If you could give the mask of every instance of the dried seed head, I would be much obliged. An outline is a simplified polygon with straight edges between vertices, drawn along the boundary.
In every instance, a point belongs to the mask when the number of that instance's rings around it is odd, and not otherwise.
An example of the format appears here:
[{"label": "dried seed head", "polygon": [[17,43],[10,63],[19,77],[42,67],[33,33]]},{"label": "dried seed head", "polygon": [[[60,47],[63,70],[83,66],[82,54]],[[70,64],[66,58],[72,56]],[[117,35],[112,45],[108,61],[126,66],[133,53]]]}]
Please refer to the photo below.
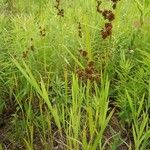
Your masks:
[{"label": "dried seed head", "polygon": [[98,13],[102,13],[102,9],[101,11],[100,6],[102,2],[99,0],[95,1],[97,2],[97,7],[96,5],[97,11]]},{"label": "dried seed head", "polygon": [[34,46],[32,44],[31,47],[30,47],[33,52],[34,50]]},{"label": "dried seed head", "polygon": [[101,31],[101,34],[103,39],[106,39],[107,37],[112,35],[112,27],[113,29],[112,23],[105,23],[105,29],[104,27]]},{"label": "dried seed head", "polygon": [[82,37],[82,29],[81,24],[82,23],[78,22],[78,35],[81,39]]},{"label": "dried seed head", "polygon": [[87,57],[88,54],[87,51],[80,49],[79,52],[82,57]]},{"label": "dried seed head", "polygon": [[112,6],[113,9],[116,9],[116,4],[115,2]]},{"label": "dried seed head", "polygon": [[56,5],[54,6],[57,10],[57,15],[63,17],[64,17],[64,9],[61,9],[60,6],[60,0],[56,0]]},{"label": "dried seed head", "polygon": [[105,29],[107,30],[111,30],[113,27],[111,23],[105,23]]},{"label": "dried seed head", "polygon": [[88,67],[93,67],[94,65],[94,61],[90,61],[88,64]]},{"label": "dried seed head", "polygon": [[87,52],[85,51],[83,51],[82,54],[83,57],[86,57],[87,56]]},{"label": "dried seed head", "polygon": [[93,74],[93,70],[90,68],[89,67],[85,68],[86,75],[87,74]]},{"label": "dried seed head", "polygon": [[115,16],[111,10],[107,10],[105,9],[102,13],[102,14],[105,20],[106,19],[110,21],[110,22],[114,20],[115,18]]},{"label": "dried seed head", "polygon": [[79,30],[83,28],[81,28],[81,23],[79,21],[78,24],[78,28]]},{"label": "dried seed head", "polygon": [[27,57],[27,53],[25,52],[22,53],[22,58],[26,58]]}]

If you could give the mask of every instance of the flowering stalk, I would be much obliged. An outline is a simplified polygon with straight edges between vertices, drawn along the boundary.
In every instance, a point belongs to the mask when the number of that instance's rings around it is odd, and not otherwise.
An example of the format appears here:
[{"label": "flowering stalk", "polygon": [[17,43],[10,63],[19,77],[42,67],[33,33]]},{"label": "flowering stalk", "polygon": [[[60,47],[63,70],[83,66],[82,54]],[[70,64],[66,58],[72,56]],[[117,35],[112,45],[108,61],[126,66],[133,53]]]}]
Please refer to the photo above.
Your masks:
[{"label": "flowering stalk", "polygon": [[[112,31],[113,27],[112,22],[115,18],[115,15],[112,10],[104,9],[105,10],[100,9],[100,6],[102,2],[100,0],[96,0],[97,4],[96,9],[97,7],[97,12],[101,14],[105,20],[109,21],[107,22],[106,22],[104,27],[102,28],[101,33],[102,38],[105,39],[108,37],[110,37],[112,35]],[[112,4],[112,8],[115,9],[116,9],[117,2],[121,0],[111,0]]]}]

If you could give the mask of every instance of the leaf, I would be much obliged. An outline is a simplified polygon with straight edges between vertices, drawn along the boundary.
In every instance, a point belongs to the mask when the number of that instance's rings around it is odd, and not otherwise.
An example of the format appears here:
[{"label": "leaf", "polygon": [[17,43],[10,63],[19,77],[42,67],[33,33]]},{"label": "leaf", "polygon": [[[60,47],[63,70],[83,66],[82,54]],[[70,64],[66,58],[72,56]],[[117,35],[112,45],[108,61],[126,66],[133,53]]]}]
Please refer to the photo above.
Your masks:
[{"label": "leaf", "polygon": [[66,46],[64,46],[67,51],[77,64],[83,69],[84,69],[84,67],[78,60],[71,52]]}]

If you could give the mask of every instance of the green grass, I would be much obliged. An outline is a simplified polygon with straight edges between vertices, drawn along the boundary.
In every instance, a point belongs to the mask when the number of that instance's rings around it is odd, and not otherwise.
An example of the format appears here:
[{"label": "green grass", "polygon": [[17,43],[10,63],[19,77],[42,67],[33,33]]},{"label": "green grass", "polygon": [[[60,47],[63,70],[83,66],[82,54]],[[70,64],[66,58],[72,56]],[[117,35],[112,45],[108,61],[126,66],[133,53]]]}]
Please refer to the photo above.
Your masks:
[{"label": "green grass", "polygon": [[[150,4],[149,0],[119,0],[117,7],[114,11],[115,15],[113,26],[112,36],[105,39],[102,38],[101,31],[106,21],[96,10],[97,0],[81,0],[76,1],[68,0],[61,0],[59,8],[64,9],[64,17],[57,16],[56,0],[34,0],[30,1],[20,0],[0,0],[0,103],[0,150],[11,149],[16,149],[39,150],[37,149],[49,150],[53,149],[76,150],[142,150],[150,149],[150,73],[150,33]],[[101,9],[111,9],[111,1],[102,1]],[[94,72],[91,76],[91,78],[87,77],[90,71],[88,66],[90,61],[94,62]],[[81,56],[80,49],[82,49],[88,56]],[[82,31],[82,38],[78,35]],[[81,29],[79,29],[79,21],[81,25]]]}]

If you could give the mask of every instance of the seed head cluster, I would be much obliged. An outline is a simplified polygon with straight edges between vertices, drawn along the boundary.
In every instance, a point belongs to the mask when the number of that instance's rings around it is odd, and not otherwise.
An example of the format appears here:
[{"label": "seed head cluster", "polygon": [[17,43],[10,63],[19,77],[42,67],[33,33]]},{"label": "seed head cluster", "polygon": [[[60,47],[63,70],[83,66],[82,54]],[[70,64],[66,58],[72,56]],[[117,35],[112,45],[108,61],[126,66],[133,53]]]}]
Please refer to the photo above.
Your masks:
[{"label": "seed head cluster", "polygon": [[30,42],[30,46],[26,49],[28,50],[23,51],[22,56],[22,58],[25,58],[23,59],[27,58],[30,52],[30,51],[34,51],[35,47],[34,49],[33,38],[29,39],[32,40]]},{"label": "seed head cluster", "polygon": [[110,10],[104,9],[106,10],[102,11],[102,15],[104,18],[104,19],[109,21],[110,22],[114,20],[115,18],[115,17],[114,13]]},{"label": "seed head cluster", "polygon": [[88,54],[86,50],[80,49],[79,52],[81,57],[88,59],[86,58],[88,58]]},{"label": "seed head cluster", "polygon": [[101,34],[103,39],[106,39],[107,37],[112,35],[112,27],[113,29],[112,23],[105,23],[105,25],[103,29],[102,27]]},{"label": "seed head cluster", "polygon": [[[34,41],[32,37],[30,39],[30,44],[27,48],[27,50],[23,51],[22,55],[22,59],[23,57],[24,59],[28,57],[28,56],[31,51],[35,51]],[[40,37],[44,38],[46,35],[46,29],[44,27],[40,26],[39,29],[39,31],[40,35],[39,33]]]},{"label": "seed head cluster", "polygon": [[29,51],[27,50],[25,51],[23,51],[22,56],[22,58],[27,58],[28,54]]},{"label": "seed head cluster", "polygon": [[82,37],[82,29],[81,24],[82,23],[78,22],[78,35],[81,39]]},{"label": "seed head cluster", "polygon": [[94,81],[98,81],[100,76],[100,75],[97,70],[94,62],[95,61],[89,60],[88,56],[88,52],[86,50],[80,49],[79,52],[81,58],[86,60],[86,65],[85,69],[77,69],[76,73],[77,73],[79,79],[84,82],[87,82],[88,80],[92,82]]},{"label": "seed head cluster", "polygon": [[100,10],[100,6],[102,2],[100,0],[96,0],[97,4],[96,9],[97,7],[97,12],[102,13],[101,8]]},{"label": "seed head cluster", "polygon": [[[106,21],[107,19],[108,23],[107,21],[101,31],[101,35],[103,39],[107,39],[106,38],[111,36],[112,35],[112,31],[113,27],[112,22],[115,18],[115,15],[113,11],[111,10],[106,9],[102,10],[100,7],[102,2],[100,0],[96,0],[97,4],[96,9],[97,7],[97,12],[101,14]],[[112,8],[115,9],[118,1],[121,1],[119,0],[111,0],[112,4],[113,2]]]},{"label": "seed head cluster", "polygon": [[60,8],[60,0],[56,0],[56,5],[54,6],[57,10],[57,15],[63,17],[64,17],[64,9],[62,8]]},{"label": "seed head cluster", "polygon": [[46,29],[41,27],[41,25],[39,28],[40,32],[40,36],[43,37],[47,36],[46,35]]},{"label": "seed head cluster", "polygon": [[112,4],[112,8],[115,9],[116,9],[116,8],[118,1],[121,1],[119,0],[111,0]]}]

